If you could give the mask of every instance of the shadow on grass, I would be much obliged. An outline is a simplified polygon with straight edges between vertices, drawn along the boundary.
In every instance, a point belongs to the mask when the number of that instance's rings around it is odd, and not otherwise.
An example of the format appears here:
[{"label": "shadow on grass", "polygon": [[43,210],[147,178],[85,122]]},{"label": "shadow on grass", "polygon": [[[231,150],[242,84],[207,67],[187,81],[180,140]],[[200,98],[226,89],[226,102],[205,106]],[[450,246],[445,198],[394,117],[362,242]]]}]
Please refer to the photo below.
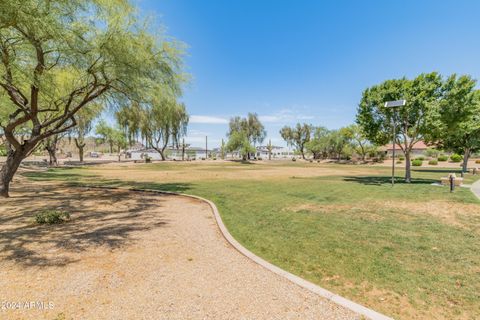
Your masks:
[{"label": "shadow on grass", "polygon": [[453,173],[460,173],[463,171],[460,169],[451,168],[435,169],[425,169],[415,168],[417,169],[412,169],[412,172],[418,172],[437,173],[446,173],[444,174]]},{"label": "shadow on grass", "polygon": [[41,172],[28,172],[21,174],[24,176],[35,181],[56,181],[65,182],[70,186],[89,186],[112,187],[121,187],[137,189],[149,189],[172,192],[183,193],[191,189],[192,185],[191,183],[167,183],[145,182],[127,181],[115,179],[105,179],[97,175],[87,174],[79,174],[68,172],[70,170],[62,168],[63,169],[58,169]]},{"label": "shadow on grass", "polygon": [[[342,178],[345,181],[358,183],[366,185],[378,185],[378,186],[391,183],[391,176],[350,176]],[[413,178],[410,184],[431,184],[439,181],[434,179]],[[397,177],[395,179],[395,184],[407,184],[403,178]]]},{"label": "shadow on grass", "polygon": [[227,160],[234,163],[236,163],[248,165],[253,165],[257,164],[253,162],[248,160]]}]

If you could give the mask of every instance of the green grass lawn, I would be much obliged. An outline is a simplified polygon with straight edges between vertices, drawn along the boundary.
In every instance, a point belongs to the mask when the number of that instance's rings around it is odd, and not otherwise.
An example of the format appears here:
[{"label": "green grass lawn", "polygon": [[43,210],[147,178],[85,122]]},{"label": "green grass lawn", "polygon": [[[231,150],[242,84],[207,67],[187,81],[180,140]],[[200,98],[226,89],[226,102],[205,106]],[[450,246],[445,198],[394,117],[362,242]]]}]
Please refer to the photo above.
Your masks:
[{"label": "green grass lawn", "polygon": [[[430,185],[451,170],[435,169],[415,169],[413,184],[402,183],[400,176],[394,188],[390,187],[389,168],[345,165],[323,165],[300,162],[272,165],[276,170],[301,167],[308,171],[311,165],[327,170],[334,169],[335,174],[317,174],[313,170],[310,176],[285,175],[278,177],[266,176],[262,179],[237,179],[223,178],[221,173],[230,170],[244,170],[257,176],[272,168],[268,165],[252,165],[236,163],[216,164],[190,164],[169,162],[143,165],[138,169],[152,172],[151,178],[136,179],[134,171],[129,177],[127,168],[122,168],[127,174],[125,179],[111,178],[89,168],[59,169],[27,174],[33,180],[61,180],[76,184],[95,184],[140,187],[181,192],[198,195],[212,200],[218,207],[226,225],[234,237],[252,252],[289,271],[348,298],[391,316],[404,319],[436,318],[441,319],[460,318],[473,319],[480,314],[480,203],[467,188],[458,188],[451,194],[447,188]],[[180,171],[187,176],[182,182],[155,178],[155,173]],[[196,170],[217,172],[221,175],[208,179],[188,179],[188,175],[195,175]],[[359,168],[363,169],[364,175],[350,175]],[[474,178],[467,175],[465,183],[472,183]]]}]

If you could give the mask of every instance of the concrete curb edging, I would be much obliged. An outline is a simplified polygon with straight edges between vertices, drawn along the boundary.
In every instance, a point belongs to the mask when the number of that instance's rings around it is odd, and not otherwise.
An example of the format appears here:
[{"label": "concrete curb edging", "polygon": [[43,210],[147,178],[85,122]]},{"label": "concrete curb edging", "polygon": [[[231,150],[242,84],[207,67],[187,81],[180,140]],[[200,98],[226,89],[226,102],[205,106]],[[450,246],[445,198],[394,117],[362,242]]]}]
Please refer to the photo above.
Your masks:
[{"label": "concrete curb edging", "polygon": [[392,320],[394,319],[340,296],[317,285],[284,270],[274,265],[259,257],[245,248],[237,241],[233,237],[229,232],[223,222],[216,206],[212,201],[198,196],[174,192],[149,189],[115,187],[93,186],[82,186],[85,188],[110,189],[115,189],[132,191],[137,192],[149,192],[170,195],[182,196],[199,200],[208,204],[212,210],[217,224],[223,237],[240,253],[266,269],[292,282],[297,285],[306,289],[355,313],[373,320]]},{"label": "concrete curb edging", "polygon": [[471,192],[479,199],[480,199],[480,180],[475,181],[470,187]]}]

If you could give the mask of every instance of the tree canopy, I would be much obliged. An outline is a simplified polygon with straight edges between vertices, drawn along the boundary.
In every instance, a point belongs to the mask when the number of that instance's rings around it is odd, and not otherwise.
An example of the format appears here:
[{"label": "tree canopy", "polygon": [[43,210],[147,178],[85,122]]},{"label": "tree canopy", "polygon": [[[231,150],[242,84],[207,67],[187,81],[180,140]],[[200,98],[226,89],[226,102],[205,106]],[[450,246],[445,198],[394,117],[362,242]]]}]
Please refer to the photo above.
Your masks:
[{"label": "tree canopy", "polygon": [[[250,158],[250,154],[255,152],[255,144],[263,142],[266,136],[265,128],[259,119],[257,113],[249,113],[245,119],[238,116],[231,118],[229,124],[229,130],[227,134],[229,140],[226,147],[231,151],[242,151],[249,160]],[[235,145],[238,149],[232,149]]]},{"label": "tree canopy", "polygon": [[281,137],[291,146],[295,146],[300,153],[303,159],[305,159],[305,144],[310,141],[313,129],[312,125],[304,123],[304,124],[297,123],[295,127],[284,126],[280,131]]},{"label": "tree canopy", "polygon": [[480,91],[475,89],[477,81],[466,75],[458,76],[454,74],[446,79],[442,87],[442,98],[434,115],[431,128],[431,132],[427,135],[427,139],[443,149],[450,150],[463,155],[463,170],[466,171],[469,157],[472,153],[480,151]]},{"label": "tree canopy", "polygon": [[[87,105],[100,99],[114,106],[118,100],[142,101],[145,90],[154,90],[162,96],[179,95],[181,84],[185,78],[181,71],[181,47],[176,42],[160,38],[161,33],[150,33],[151,25],[139,23],[134,8],[125,0],[100,1],[96,0],[12,0],[0,4],[0,78],[1,126],[7,141],[7,161],[0,173],[0,194],[8,197],[8,186],[20,163],[44,139],[69,130],[77,125],[76,114]],[[28,139],[18,140],[19,130],[28,130]]]},{"label": "tree canopy", "polygon": [[[410,154],[414,145],[428,135],[431,130],[431,118],[442,97],[442,78],[437,72],[422,74],[412,80],[404,78],[400,79],[388,80],[378,85],[372,86],[364,91],[358,108],[357,121],[365,135],[371,141],[381,146],[392,140],[393,124],[395,122],[397,128],[395,142],[405,154],[406,163],[405,181],[411,182],[410,161]],[[393,109],[384,107],[385,101],[405,99],[407,102],[406,106]]]},{"label": "tree canopy", "polygon": [[186,135],[189,118],[184,104],[170,99],[161,99],[154,101],[144,109],[144,116],[141,122],[140,129],[146,140],[150,146],[160,153],[162,160],[166,160],[165,150],[169,143],[173,145],[178,146],[180,138]]}]

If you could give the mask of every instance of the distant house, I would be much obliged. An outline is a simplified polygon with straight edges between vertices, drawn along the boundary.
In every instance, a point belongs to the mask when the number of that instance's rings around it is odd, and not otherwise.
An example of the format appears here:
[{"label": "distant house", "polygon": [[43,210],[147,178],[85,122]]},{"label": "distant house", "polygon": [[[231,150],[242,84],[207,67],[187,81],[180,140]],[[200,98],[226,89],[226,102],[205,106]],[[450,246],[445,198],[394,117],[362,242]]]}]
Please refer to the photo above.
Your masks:
[{"label": "distant house", "polygon": [[[211,154],[212,150],[205,150],[205,148],[189,146],[185,148],[184,160],[202,159],[206,159],[207,157],[207,153]],[[170,147],[167,151],[167,155],[168,159],[175,160],[182,160],[182,155],[183,151],[182,148],[178,148]]]},{"label": "distant house", "polygon": [[[276,146],[272,146],[271,157],[274,158],[286,158],[294,156],[294,152],[288,148],[284,147]],[[269,154],[268,147],[269,146],[258,146],[256,149],[256,156],[257,158],[261,158],[268,159]]]},{"label": "distant house", "polygon": [[[129,150],[127,152],[127,156],[131,159],[137,161],[144,160],[147,156],[153,160],[162,160],[160,153],[153,149],[147,149],[143,148],[145,149]],[[206,158],[206,151],[204,148],[194,147],[185,147],[184,160],[190,160]],[[166,159],[171,160],[182,160],[182,156],[183,150],[180,148],[168,147],[165,152]],[[208,150],[209,155],[212,150]]]},{"label": "distant house", "polygon": [[[425,152],[429,147],[423,142],[425,141],[420,141],[416,143],[413,146],[411,153],[414,156],[423,155]],[[379,150],[384,152],[386,156],[392,156],[393,154],[393,144],[389,144],[380,148],[381,149]],[[395,149],[396,155],[404,155],[404,154],[400,146],[401,145],[396,144]]]},{"label": "distant house", "polygon": [[135,150],[128,150],[127,153],[127,158],[130,158],[131,160],[138,161],[144,160],[148,157],[152,160],[161,160],[161,156],[156,150],[152,149],[139,149]]}]

